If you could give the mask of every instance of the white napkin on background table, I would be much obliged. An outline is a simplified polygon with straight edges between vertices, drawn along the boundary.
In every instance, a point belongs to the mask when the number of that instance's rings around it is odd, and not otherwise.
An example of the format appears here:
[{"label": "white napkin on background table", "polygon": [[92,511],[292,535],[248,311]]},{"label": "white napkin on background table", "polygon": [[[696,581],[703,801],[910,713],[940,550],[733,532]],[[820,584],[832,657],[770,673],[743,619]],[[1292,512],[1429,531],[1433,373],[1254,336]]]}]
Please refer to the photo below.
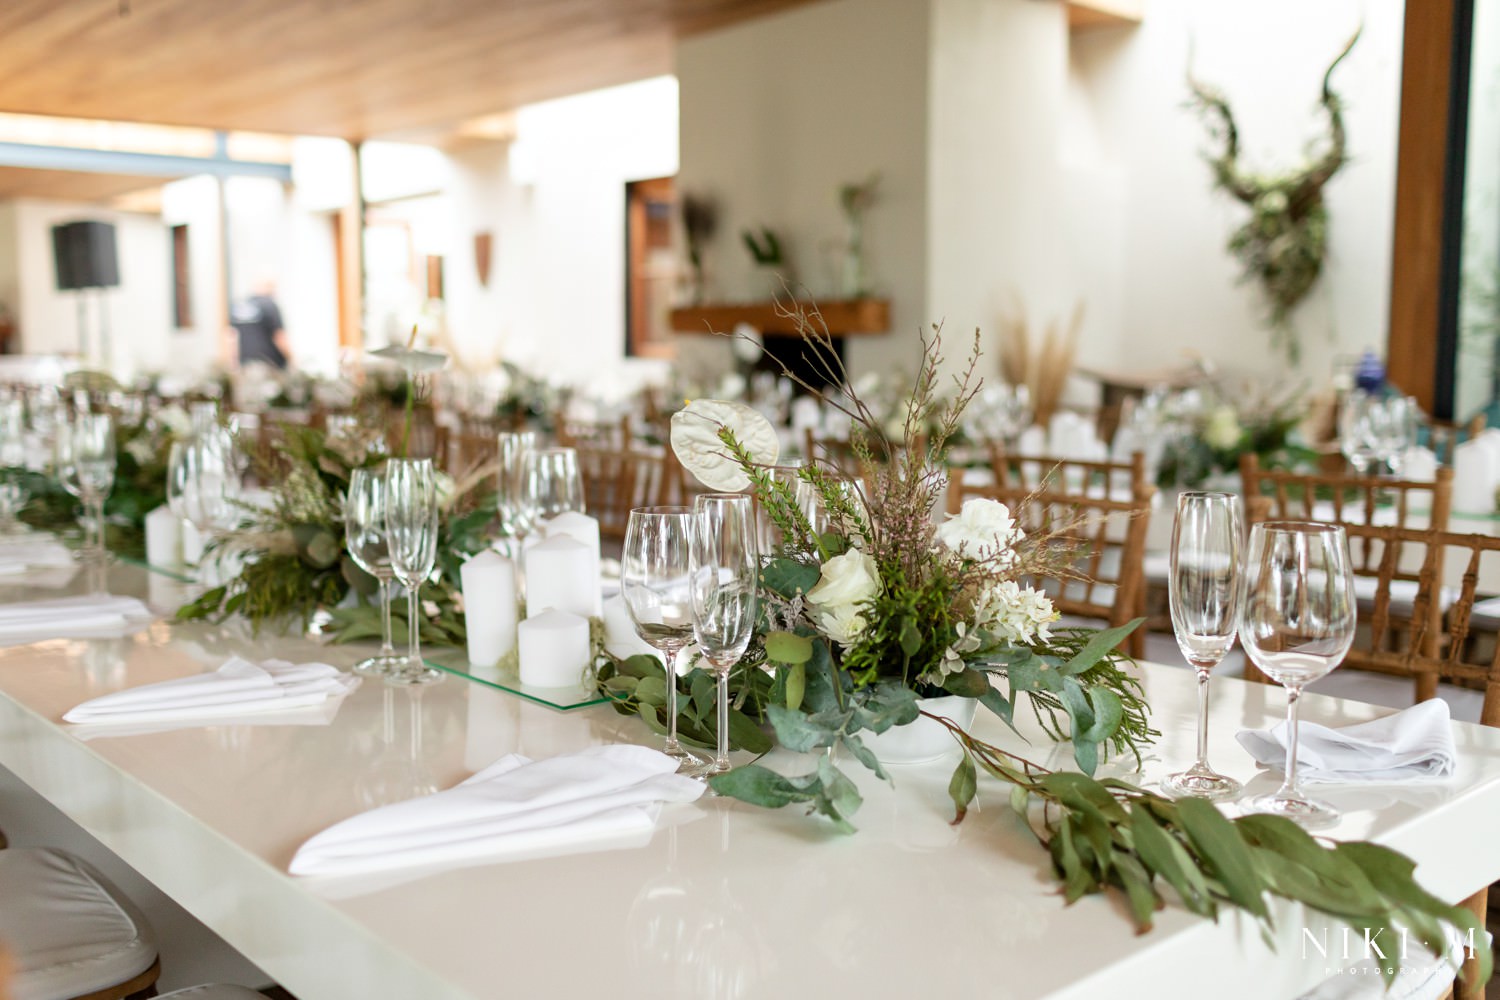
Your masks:
[{"label": "white napkin on background table", "polygon": [[657,750],[633,745],[607,745],[536,761],[517,755],[507,755],[453,788],[431,795],[378,808],[338,823],[307,841],[297,852],[288,869],[294,875],[351,875],[480,858],[497,860],[542,849],[569,847],[581,850],[652,830],[663,803],[693,801],[701,795],[705,785],[675,773],[677,762]]},{"label": "white napkin on background table", "polygon": [[[1393,783],[1442,780],[1453,776],[1457,757],[1447,702],[1434,698],[1380,719],[1336,729],[1309,722],[1299,723],[1298,776],[1309,782],[1374,782]],[[1259,764],[1275,769],[1285,768],[1285,721],[1269,730],[1241,730],[1235,737]]]},{"label": "white napkin on background table", "polygon": [[100,594],[87,595],[0,605],[0,643],[30,642],[53,638],[71,638],[106,637],[122,635],[154,617],[150,610],[137,598]]},{"label": "white napkin on background table", "polygon": [[257,664],[234,656],[215,671],[127,689],[87,701],[64,713],[64,721],[91,726],[213,722],[231,718],[238,720],[261,713],[284,713],[299,709],[311,709],[340,701],[359,685],[359,679],[322,663],[294,664],[273,659]]}]

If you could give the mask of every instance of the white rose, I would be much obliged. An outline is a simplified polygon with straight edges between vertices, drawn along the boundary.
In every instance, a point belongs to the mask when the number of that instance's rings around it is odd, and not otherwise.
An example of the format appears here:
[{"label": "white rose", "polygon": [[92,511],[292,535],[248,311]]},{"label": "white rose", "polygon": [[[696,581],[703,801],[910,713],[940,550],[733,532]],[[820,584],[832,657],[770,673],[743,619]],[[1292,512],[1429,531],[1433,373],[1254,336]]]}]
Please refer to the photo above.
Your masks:
[{"label": "white rose", "polygon": [[685,469],[711,490],[737,493],[750,485],[750,479],[719,437],[720,428],[729,427],[738,443],[758,465],[773,466],[779,456],[780,442],[773,426],[763,415],[745,404],[725,400],[697,399],[673,415],[671,422],[671,445],[674,453]]},{"label": "white rose", "polygon": [[153,415],[156,423],[174,436],[185,436],[192,431],[192,418],[181,406],[169,405],[161,408]]},{"label": "white rose", "polygon": [[1204,442],[1214,449],[1222,451],[1234,448],[1239,442],[1242,432],[1234,408],[1227,406],[1220,406],[1211,413],[1206,422],[1202,436]]},{"label": "white rose", "polygon": [[806,595],[805,599],[811,611],[815,624],[831,638],[842,644],[850,644],[866,627],[867,623],[860,609],[861,605],[878,595],[881,588],[878,567],[873,557],[858,550],[850,550],[823,563],[819,581]]},{"label": "white rose", "polygon": [[1024,537],[1024,533],[1017,527],[1006,505],[995,500],[984,498],[972,498],[964,501],[959,513],[948,517],[936,530],[936,537],[939,542],[963,557],[977,559],[1000,556],[1002,564],[1009,564],[1015,560],[1013,549]]}]

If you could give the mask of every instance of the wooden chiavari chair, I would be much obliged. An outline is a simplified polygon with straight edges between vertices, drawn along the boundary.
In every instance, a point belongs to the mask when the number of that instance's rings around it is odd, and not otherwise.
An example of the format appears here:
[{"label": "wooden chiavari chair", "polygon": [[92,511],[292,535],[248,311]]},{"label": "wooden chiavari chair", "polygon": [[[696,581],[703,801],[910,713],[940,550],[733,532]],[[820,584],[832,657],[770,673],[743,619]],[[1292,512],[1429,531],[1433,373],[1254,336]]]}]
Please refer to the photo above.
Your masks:
[{"label": "wooden chiavari chair", "polygon": [[1040,490],[1127,499],[1140,490],[1154,488],[1148,479],[1144,453],[1137,451],[1125,462],[1105,460],[1093,461],[1062,458],[1053,456],[1030,456],[1009,452],[1001,444],[992,444],[990,469],[997,485],[1034,492]]},{"label": "wooden chiavari chair", "polygon": [[[956,476],[948,487],[948,512],[957,512],[966,498],[983,497],[1006,503],[1020,528],[1032,536],[1050,536],[1054,543],[1069,550],[1069,574],[1034,579],[1033,584],[1050,595],[1057,610],[1065,616],[1102,620],[1111,628],[1142,616],[1145,595],[1144,558],[1153,487],[1142,484],[1132,490],[1128,500],[1011,486],[966,484]],[[1138,628],[1125,642],[1130,656],[1144,655],[1144,632]]]},{"label": "wooden chiavari chair", "polygon": [[[1500,575],[1500,537],[1389,526],[1345,525],[1353,549],[1357,541],[1379,550],[1377,582],[1367,628],[1362,625],[1359,639],[1344,664],[1413,677],[1416,702],[1437,696],[1440,681],[1478,689],[1483,692],[1479,723],[1500,728],[1500,648],[1489,629],[1475,629],[1476,607],[1482,605],[1478,592],[1481,570],[1488,566],[1494,575]],[[1392,589],[1404,577],[1400,566],[1411,557],[1409,547],[1421,547],[1417,592],[1403,622],[1402,604]],[[1463,980],[1474,971],[1475,959],[1466,960],[1453,994],[1465,1000],[1484,997],[1484,989],[1470,990]],[[1489,887],[1462,902],[1483,922],[1489,906]],[[1457,594],[1450,594],[1444,586],[1444,568],[1450,565],[1464,567]]]},{"label": "wooden chiavari chair", "polygon": [[624,539],[630,511],[636,507],[683,502],[683,498],[674,495],[673,477],[665,452],[586,446],[575,446],[585,497],[586,511],[600,521],[600,537],[619,541]]},{"label": "wooden chiavari chair", "polygon": [[623,450],[629,447],[632,441],[631,424],[629,415],[616,420],[593,422],[566,419],[561,413],[554,420],[554,436],[559,447],[569,447],[612,448],[616,450]]},{"label": "wooden chiavari chair", "polygon": [[[1384,592],[1391,606],[1393,627],[1400,633],[1410,629],[1423,558],[1422,543],[1400,535],[1388,546],[1376,536],[1352,529],[1369,526],[1384,526],[1421,532],[1447,530],[1451,508],[1452,468],[1440,468],[1433,482],[1305,473],[1261,468],[1254,454],[1245,454],[1240,464],[1248,520],[1252,524],[1267,520],[1307,520],[1341,524],[1350,529],[1350,554],[1361,615],[1370,616],[1377,593]],[[1349,665],[1378,672],[1391,672],[1379,657],[1364,661],[1357,655]],[[1433,632],[1442,613],[1443,591],[1438,590],[1436,603],[1428,611],[1427,632]],[[1245,678],[1264,682],[1268,680],[1253,664],[1246,662]],[[1419,697],[1430,697],[1436,682],[1429,679],[1418,682]],[[1389,554],[1391,577],[1382,583],[1381,576]]]}]

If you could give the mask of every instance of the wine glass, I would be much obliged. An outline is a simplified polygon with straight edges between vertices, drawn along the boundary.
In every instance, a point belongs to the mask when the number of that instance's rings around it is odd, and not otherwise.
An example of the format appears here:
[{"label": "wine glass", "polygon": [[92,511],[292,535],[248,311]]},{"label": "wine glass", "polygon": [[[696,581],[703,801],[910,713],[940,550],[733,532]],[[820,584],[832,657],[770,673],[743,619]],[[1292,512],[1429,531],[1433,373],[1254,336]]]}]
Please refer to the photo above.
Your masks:
[{"label": "wine glass", "polygon": [[662,653],[667,694],[667,740],[662,750],[679,761],[678,773],[695,774],[706,762],[681,746],[677,736],[677,655],[693,639],[693,624],[690,567],[690,550],[694,533],[694,514],[692,508],[675,506],[637,508],[630,512],[622,554],[621,595],[639,636]]},{"label": "wine glass", "polygon": [[1241,576],[1240,565],[1243,531],[1239,497],[1231,493],[1185,492],[1179,497],[1171,544],[1168,596],[1173,628],[1180,650],[1197,674],[1197,754],[1194,764],[1185,771],[1168,776],[1161,784],[1170,795],[1221,799],[1237,795],[1242,787],[1238,781],[1214,771],[1207,760],[1208,700],[1210,673],[1233,647],[1239,620]]},{"label": "wine glass", "polygon": [[728,771],[728,675],[743,655],[751,638],[756,616],[756,593],[759,571],[753,499],[744,494],[706,494],[694,498],[695,521],[689,559],[690,595],[694,638],[717,680],[718,723],[716,756],[704,772],[705,776]]},{"label": "wine glass", "polygon": [[409,645],[406,664],[386,675],[386,682],[398,685],[415,685],[433,683],[442,679],[441,672],[425,665],[421,657],[420,638],[420,587],[434,569],[438,531],[438,505],[435,473],[431,459],[390,459],[387,464],[385,517],[389,558],[394,575],[407,588]]},{"label": "wine glass", "polygon": [[1288,689],[1285,781],[1277,792],[1248,801],[1248,810],[1282,815],[1309,827],[1327,826],[1340,817],[1333,807],[1305,796],[1297,785],[1298,704],[1304,686],[1334,669],[1350,648],[1355,633],[1356,609],[1347,537],[1341,525],[1310,522],[1274,521],[1255,525],[1251,530],[1240,630],[1241,641],[1255,666]]},{"label": "wine glass", "polygon": [[346,546],[354,562],[377,580],[382,622],[382,643],[378,654],[360,661],[353,668],[355,673],[367,676],[384,675],[394,671],[405,661],[396,652],[392,641],[390,585],[394,575],[390,559],[386,521],[386,482],[383,472],[368,468],[353,469],[346,497],[344,514]]},{"label": "wine glass", "polygon": [[514,542],[530,529],[525,500],[525,473],[527,456],[536,449],[536,434],[532,431],[507,431],[498,433],[497,465],[497,505],[502,533],[511,541],[513,559],[518,553],[514,549]]},{"label": "wine glass", "polygon": [[1356,389],[1348,394],[1341,409],[1339,421],[1339,438],[1341,451],[1359,475],[1365,475],[1373,463],[1381,457],[1382,446],[1375,425],[1380,404],[1374,396],[1364,390]]},{"label": "wine glass", "polygon": [[570,448],[547,448],[528,451],[523,461],[523,498],[528,526],[533,528],[539,522],[569,511],[585,512],[585,503],[582,482],[575,449]]},{"label": "wine glass", "polygon": [[191,523],[202,535],[228,526],[233,517],[233,503],[239,494],[238,472],[233,453],[233,441],[228,433],[220,429],[207,431],[173,443],[168,459],[167,498],[169,509]]}]

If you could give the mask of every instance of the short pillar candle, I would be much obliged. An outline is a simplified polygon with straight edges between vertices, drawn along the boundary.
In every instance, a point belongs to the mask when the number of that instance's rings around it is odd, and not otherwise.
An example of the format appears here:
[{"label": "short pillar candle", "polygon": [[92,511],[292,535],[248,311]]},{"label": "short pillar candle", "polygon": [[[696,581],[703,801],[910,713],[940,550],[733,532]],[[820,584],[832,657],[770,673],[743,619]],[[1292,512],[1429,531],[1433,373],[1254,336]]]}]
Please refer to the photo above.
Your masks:
[{"label": "short pillar candle", "polygon": [[585,617],[554,609],[529,618],[518,625],[518,636],[520,681],[523,685],[550,688],[574,686],[581,682],[590,660],[589,624]]}]

